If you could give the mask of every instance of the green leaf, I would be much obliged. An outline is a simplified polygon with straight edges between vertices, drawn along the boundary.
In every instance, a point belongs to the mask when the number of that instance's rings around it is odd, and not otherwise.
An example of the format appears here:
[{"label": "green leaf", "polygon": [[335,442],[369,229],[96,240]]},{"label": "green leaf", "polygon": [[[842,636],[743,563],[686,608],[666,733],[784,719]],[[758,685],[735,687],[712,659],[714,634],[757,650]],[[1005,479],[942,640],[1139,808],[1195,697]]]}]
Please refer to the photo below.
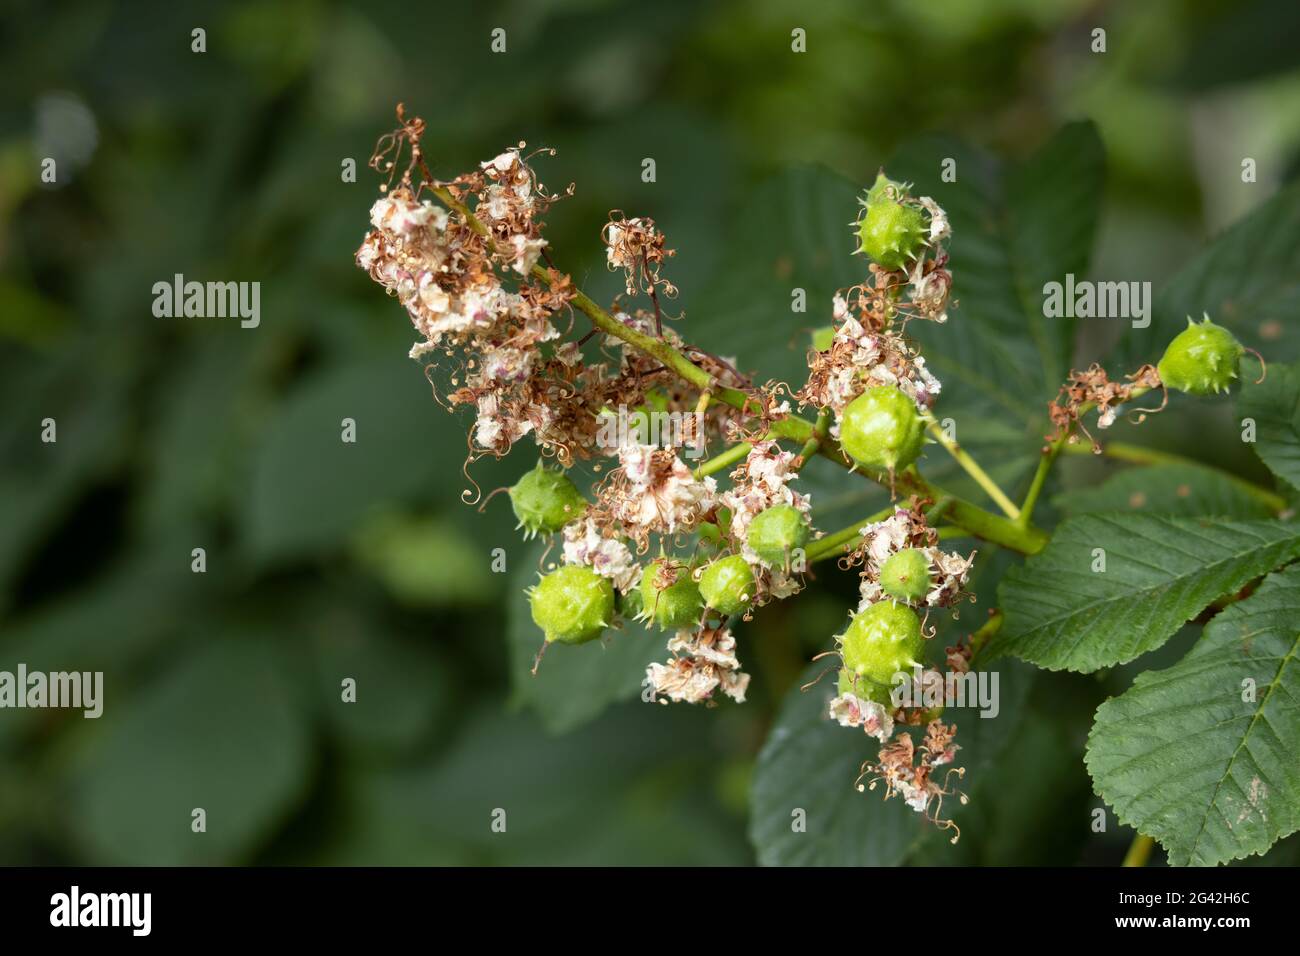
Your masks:
[{"label": "green leaf", "polygon": [[512,702],[534,708],[548,731],[555,733],[567,732],[595,718],[614,702],[633,698],[638,694],[649,662],[668,658],[667,633],[646,629],[638,622],[626,622],[621,629],[609,629],[600,640],[574,647],[557,643],[548,646],[535,676],[531,672],[536,655],[544,643],[542,632],[532,620],[529,604],[524,591],[538,579],[540,547],[516,548],[509,558],[512,571],[507,610],[507,639],[509,647]]},{"label": "green leaf", "polygon": [[1209,243],[1197,256],[1187,263],[1155,297],[1152,322],[1146,329],[1129,329],[1125,334],[1123,360],[1126,367],[1158,360],[1169,341],[1185,327],[1188,316],[1198,319],[1207,312],[1213,320],[1230,328],[1245,344],[1260,350],[1271,360],[1300,359],[1300,330],[1294,320],[1300,309],[1300,184],[1291,184]]},{"label": "green leaf", "polygon": [[[193,654],[132,699],[116,696],[112,683],[105,690],[103,725],[87,726],[70,770],[72,813],[79,841],[97,862],[125,865],[227,864],[244,861],[272,836],[301,795],[306,783],[310,741],[303,708],[281,662],[262,636],[260,643],[216,642]],[[206,833],[191,831],[193,809],[206,811]]]},{"label": "green leaf", "polygon": [[[432,728],[445,721],[455,693],[445,667],[428,643],[396,640],[343,608],[330,608],[334,613],[311,629],[319,704],[326,722],[344,747],[356,752],[363,760],[416,750],[429,736]],[[342,680],[355,680],[356,697],[348,701],[343,698]]]},{"label": "green leaf", "polygon": [[[1269,576],[1254,595],[1226,609],[1206,627],[1201,639],[1183,660],[1168,669],[1140,674],[1129,691],[1101,705],[1085,759],[1098,793],[1113,806],[1120,820],[1159,840],[1174,865],[1211,865],[1265,851],[1278,839],[1300,828],[1300,630],[1300,567],[1293,566]],[[1245,692],[1253,681],[1253,698]]]},{"label": "green leaf", "polygon": [[[686,298],[687,318],[679,328],[687,340],[720,355],[739,357],[741,371],[754,371],[757,383],[772,379],[786,381],[797,389],[807,377],[806,354],[810,346],[809,331],[830,321],[832,299],[836,291],[863,281],[867,274],[867,260],[853,255],[854,242],[849,224],[858,213],[859,185],[822,167],[806,166],[786,170],[751,189],[730,233],[723,259],[712,282],[699,295]],[[794,289],[806,292],[806,313],[792,311]]]},{"label": "green leaf", "polygon": [[1255,440],[1252,445],[1258,456],[1275,475],[1295,488],[1300,486],[1300,364],[1271,363],[1263,383],[1247,382],[1243,385],[1238,404],[1239,417],[1254,419],[1256,427]]},{"label": "green leaf", "polygon": [[1100,485],[1071,490],[1055,497],[1052,503],[1071,515],[1122,511],[1195,517],[1210,515],[1246,519],[1271,517],[1271,512],[1267,505],[1246,491],[1232,476],[1214,469],[1193,464],[1160,464],[1147,467],[1123,469]]},{"label": "green leaf", "polygon": [[[630,704],[612,709],[602,720],[560,737],[546,735],[529,714],[504,715],[496,701],[486,700],[466,713],[463,726],[446,751],[415,763],[391,767],[349,766],[341,776],[343,812],[338,839],[311,863],[330,865],[590,865],[613,862],[624,865],[738,865],[749,861],[738,821],[722,811],[710,786],[719,756],[711,739],[718,713],[699,708]],[[505,827],[504,834],[492,826],[498,819]]]},{"label": "green leaf", "polygon": [[[1007,574],[999,588],[999,601],[1007,617],[1001,634],[990,644],[991,653],[1014,656],[1053,670],[1065,669],[1086,672],[1128,661],[1165,643],[1182,625],[1218,598],[1233,592],[1260,575],[1300,555],[1300,526],[1266,521],[1213,521],[1139,514],[1083,515],[1062,523],[1047,548]],[[1103,559],[1105,571],[1094,570]]]},{"label": "green leaf", "polygon": [[[266,561],[294,558],[339,545],[384,502],[427,498],[430,487],[439,495],[457,495],[464,482],[456,465],[465,449],[461,428],[430,397],[427,385],[409,360],[396,354],[389,359],[330,371],[304,384],[286,400],[263,437],[254,461],[251,492],[245,498],[243,526],[253,554]],[[343,442],[343,419],[355,421],[355,442]]]},{"label": "green leaf", "polygon": [[[1096,233],[1104,178],[1104,149],[1092,123],[1077,123],[1065,126],[1022,165],[1005,164],[967,146],[945,138],[928,138],[905,146],[886,166],[891,176],[914,182],[914,194],[931,196],[948,212],[953,232],[950,245],[954,303],[947,324],[913,323],[907,329],[923,347],[927,363],[944,384],[934,415],[955,420],[957,440],[1008,490],[1024,486],[1038,461],[1047,403],[1056,393],[1071,363],[1075,328],[1073,319],[1044,317],[1044,283],[1086,274]],[[966,476],[932,450],[924,471],[952,491],[981,501],[983,495]],[[956,182],[943,182],[942,175],[947,159],[956,162]]]},{"label": "green leaf", "polygon": [[[1072,320],[1044,318],[1042,284],[1086,271],[1096,227],[1104,169],[1103,149],[1091,124],[1067,125],[1021,167],[1006,167],[986,155],[949,140],[929,139],[906,146],[885,168],[893,178],[913,181],[915,194],[932,196],[947,210],[953,227],[954,301],[947,324],[912,323],[907,330],[923,345],[928,364],[944,382],[936,417],[956,419],[958,440],[978,459],[995,462],[991,475],[1006,487],[1022,483],[1037,461],[1046,401],[1055,394],[1069,364],[1073,338]],[[723,355],[738,355],[758,381],[778,379],[797,387],[805,379],[809,329],[829,323],[832,295],[869,277],[866,260],[852,254],[855,244],[849,224],[857,213],[861,186],[818,166],[785,171],[753,190],[739,215],[717,278],[700,296],[686,302],[688,318],[681,330],[690,340]],[[923,464],[927,476],[960,494],[983,497],[978,487],[945,456],[931,449]],[[807,474],[815,508],[842,500],[856,479],[816,467]],[[958,180],[946,184],[940,177],[944,159],[957,160]],[[805,291],[807,313],[791,312],[793,289]]]},{"label": "green leaf", "polygon": [[[775,723],[759,755],[752,788],[750,835],[763,865],[892,866],[915,860],[923,852],[931,862],[959,860],[965,849],[948,845],[953,833],[938,829],[895,797],[885,802],[881,788],[859,792],[854,785],[863,762],[877,758],[878,743],[858,730],[839,726],[827,717],[827,704],[834,694],[834,669],[805,693],[797,685],[784,700]],[[952,780],[965,791],[978,786],[981,774],[990,769],[1017,726],[1033,675],[1029,668],[1008,662],[997,668],[1000,710],[996,717],[981,718],[975,709],[948,709],[944,720],[957,723],[959,750],[955,764],[967,770],[963,781]],[[949,797],[942,808],[965,830],[975,810]],[[814,680],[830,666],[822,661],[807,668],[799,684]],[[972,832],[961,837],[968,846],[977,842]],[[802,809],[803,831],[794,826]],[[912,728],[914,739],[919,743],[918,729]]]},{"label": "green leaf", "polygon": [[[0,364],[0,397],[6,412],[0,429],[0,533],[0,610],[9,605],[11,584],[44,537],[52,533],[87,487],[113,473],[127,457],[131,423],[128,382],[140,362],[121,341],[103,341],[96,336],[81,344],[88,351],[72,350],[60,355],[40,355],[11,349]],[[44,441],[46,419],[53,421],[55,441]],[[87,366],[84,354],[96,354],[100,360]]]},{"label": "green leaf", "polygon": [[[957,303],[943,327],[917,322],[908,328],[926,348],[927,360],[945,385],[935,414],[943,418],[945,407],[977,417],[971,409],[1011,411],[1030,427],[1045,418],[1044,403],[1056,393],[1069,367],[1073,345],[1074,319],[1044,317],[1044,283],[1086,273],[1097,227],[1104,176],[1104,149],[1092,123],[1076,123],[1065,126],[1021,166],[1006,166],[977,151],[947,139],[931,138],[904,147],[887,167],[892,176],[914,182],[914,193],[931,196],[948,212],[953,232],[950,248],[954,277],[953,297]],[[956,162],[956,181],[943,182],[942,173],[948,158]],[[959,440],[965,442],[958,417]]]}]

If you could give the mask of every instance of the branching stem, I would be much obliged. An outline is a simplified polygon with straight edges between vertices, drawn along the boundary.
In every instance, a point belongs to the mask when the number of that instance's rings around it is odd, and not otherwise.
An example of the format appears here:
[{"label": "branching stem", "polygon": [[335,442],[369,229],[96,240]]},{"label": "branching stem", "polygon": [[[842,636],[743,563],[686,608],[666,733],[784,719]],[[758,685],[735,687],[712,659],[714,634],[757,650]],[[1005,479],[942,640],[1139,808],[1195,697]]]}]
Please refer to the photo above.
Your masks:
[{"label": "branching stem", "polygon": [[[1211,465],[1180,455],[1121,442],[1111,442],[1102,445],[1102,454],[1111,459],[1138,465],[1149,465],[1172,464],[1192,466],[1217,472],[1245,493],[1267,507],[1276,514],[1287,510],[1288,502],[1283,496],[1230,473],[1222,471]],[[1091,454],[1091,449],[1080,445],[1067,446],[1062,450],[1071,454]]]},{"label": "branching stem", "polygon": [[928,432],[976,482],[1003,512],[1010,520],[1017,521],[1020,516],[1020,510],[1007,496],[1000,487],[969,454],[954,441],[948,437],[945,431],[932,415],[927,413],[925,417]]},{"label": "branching stem", "polygon": [[[586,315],[598,329],[623,341],[658,360],[680,378],[701,390],[711,390],[714,401],[721,402],[743,412],[758,414],[763,411],[758,402],[742,390],[720,385],[713,377],[664,340],[647,335],[618,321],[582,291],[576,288],[570,304]],[[1024,554],[1036,553],[1046,545],[1048,534],[1026,522],[1017,523],[954,496],[947,519],[977,537]],[[806,446],[815,435],[816,424],[800,417],[792,415],[771,423],[768,437],[788,439]],[[491,240],[486,227],[445,186],[429,186],[433,195],[464,218],[474,232]],[[893,481],[893,490],[901,489],[935,500],[948,495],[943,490],[928,483],[913,469]],[[845,468],[853,469],[853,464],[829,435],[818,441],[817,453]],[[534,278],[549,285],[554,275],[549,269],[535,264],[531,273]],[[885,475],[867,475],[888,488],[890,483]]]},{"label": "branching stem", "polygon": [[1144,867],[1154,846],[1154,841],[1152,837],[1139,833],[1134,838],[1122,862],[1122,867]]}]

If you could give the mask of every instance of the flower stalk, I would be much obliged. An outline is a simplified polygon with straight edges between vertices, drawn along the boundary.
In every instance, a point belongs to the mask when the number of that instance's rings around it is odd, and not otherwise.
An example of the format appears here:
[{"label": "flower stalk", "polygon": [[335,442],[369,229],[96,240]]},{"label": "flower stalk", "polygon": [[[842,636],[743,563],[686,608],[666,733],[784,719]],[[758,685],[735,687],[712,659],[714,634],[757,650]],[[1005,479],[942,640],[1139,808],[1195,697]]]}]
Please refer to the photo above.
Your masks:
[{"label": "flower stalk", "polygon": [[[682,379],[700,389],[710,391],[714,399],[743,412],[760,412],[756,401],[744,391],[723,385],[666,341],[643,333],[620,322],[582,291],[575,290],[571,303],[602,332],[618,338],[659,361]],[[993,514],[974,504],[952,495],[953,503],[947,519],[979,538],[1024,554],[1036,553],[1046,545],[1047,534],[1031,524]],[[809,446],[816,435],[816,424],[795,414],[771,423],[770,437],[788,439]],[[434,186],[431,191],[439,200],[462,216],[477,234],[486,235],[487,230],[468,207],[457,200],[446,187]],[[914,470],[896,482],[907,490],[936,499],[949,494],[928,483]],[[854,467],[835,441],[826,435],[817,439],[816,453],[846,468]],[[549,286],[555,273],[540,265],[533,265],[531,275]],[[884,476],[867,476],[883,485],[889,486]]]}]

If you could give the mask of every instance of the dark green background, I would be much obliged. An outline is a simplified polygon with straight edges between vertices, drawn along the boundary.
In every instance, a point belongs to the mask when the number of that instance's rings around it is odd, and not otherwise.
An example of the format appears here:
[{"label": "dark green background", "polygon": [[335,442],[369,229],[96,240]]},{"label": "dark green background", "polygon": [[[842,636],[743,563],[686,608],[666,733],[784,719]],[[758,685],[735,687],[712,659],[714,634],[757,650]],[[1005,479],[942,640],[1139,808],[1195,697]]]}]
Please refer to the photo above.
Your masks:
[{"label": "dark green background", "polygon": [[[831,569],[799,600],[765,610],[742,634],[741,658],[755,675],[749,703],[709,709],[648,707],[632,699],[650,634],[572,654],[622,654],[621,680],[584,683],[580,670],[611,661],[549,658],[534,682],[521,670],[536,634],[521,632],[510,655],[507,608],[536,565],[537,551],[519,542],[503,497],[480,514],[460,503],[466,422],[438,408],[409,348],[410,322],[352,263],[376,188],[365,161],[399,100],[428,121],[427,148],[435,174],[451,176],[519,141],[560,150],[536,165],[554,190],[576,181],[577,195],[554,209],[547,231],[559,263],[600,301],[619,289],[604,268],[597,233],[610,208],[656,217],[679,253],[669,266],[689,339],[694,311],[722,314],[745,273],[746,246],[788,219],[748,215],[795,193],[813,163],[865,184],[904,142],[938,131],[1013,158],[1029,154],[1067,120],[1093,118],[1108,150],[1106,198],[1092,275],[1161,283],[1211,235],[1274,193],[1300,165],[1300,90],[1294,2],[776,2],[330,3],[11,3],[0,21],[0,668],[104,670],[105,716],[96,722],[58,711],[0,711],[0,863],[746,863],[749,772],[781,698],[843,621],[853,583]],[[1132,667],[1098,677],[1040,677],[1030,692],[1031,727],[1006,759],[1003,789],[976,848],[932,862],[1116,863],[1132,834],[1089,830],[1094,798],[1078,754],[1096,704],[1131,680]],[[154,318],[151,286],[180,272],[188,278],[262,282],[261,327],[244,331],[232,320]],[[808,327],[830,321],[823,299],[811,298],[807,322],[698,324],[701,341],[770,376],[744,344],[762,340],[796,362]],[[1223,413],[1153,422],[1147,440],[1204,455],[1204,428],[1225,428]],[[536,459],[525,442],[510,459],[473,467],[485,490],[510,482]],[[74,97],[93,118],[93,133],[41,121],[58,95]],[[839,485],[841,519],[864,512],[872,501]],[[1113,330],[1089,326],[1078,355],[1088,361]],[[58,188],[37,181],[43,156],[59,159]],[[1083,488],[1097,474],[1071,460],[1064,481]],[[493,547],[508,549],[511,575],[489,573]],[[1241,184],[1239,161],[1258,159],[1260,183]],[[358,703],[339,703],[341,678],[358,679]],[[357,445],[339,442],[341,418],[357,419]],[[190,808],[207,809],[207,834],[190,833]],[[808,53],[790,53],[791,28],[807,30]],[[489,32],[507,29],[508,53],[490,53]],[[57,419],[58,444],[39,442],[43,418]],[[1108,52],[1089,52],[1093,27],[1108,30]],[[207,549],[207,574],[190,573],[193,547]],[[207,29],[207,53],[190,52],[190,30]],[[848,225],[852,196],[824,215]],[[656,158],[657,182],[640,181],[642,158]],[[507,810],[507,833],[490,831],[493,809]],[[360,166],[356,184],[340,182],[346,157]]]}]

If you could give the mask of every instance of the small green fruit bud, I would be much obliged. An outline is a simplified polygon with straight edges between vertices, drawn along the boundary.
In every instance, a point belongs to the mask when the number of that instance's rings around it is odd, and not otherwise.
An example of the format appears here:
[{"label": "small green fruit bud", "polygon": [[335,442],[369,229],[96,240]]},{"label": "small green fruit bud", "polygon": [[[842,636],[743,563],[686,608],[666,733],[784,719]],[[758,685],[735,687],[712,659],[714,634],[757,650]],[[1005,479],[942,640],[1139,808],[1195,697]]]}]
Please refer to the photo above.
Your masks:
[{"label": "small green fruit bud", "polygon": [[924,441],[924,423],[913,400],[895,386],[885,385],[870,388],[848,405],[842,413],[840,439],[843,449],[862,467],[875,471],[898,470],[912,463],[920,454]]},{"label": "small green fruit bud", "polygon": [[1157,366],[1157,370],[1162,382],[1168,387],[1194,395],[1205,395],[1226,390],[1237,377],[1240,360],[1245,350],[1229,330],[1211,322],[1207,314],[1202,323],[1196,324],[1189,318],[1189,325],[1171,341]]},{"label": "small green fruit bud", "polygon": [[714,561],[705,568],[699,579],[699,590],[706,606],[726,615],[740,614],[746,611],[752,603],[755,591],[755,582],[751,567],[741,555],[731,555]]},{"label": "small green fruit bud", "polygon": [[704,606],[699,587],[692,578],[688,568],[674,569],[677,577],[675,582],[665,587],[660,585],[661,573],[666,563],[661,559],[653,562],[643,572],[640,587],[642,605],[641,618],[652,622],[662,630],[675,630],[691,626],[698,622]]},{"label": "small green fruit bud", "polygon": [[612,618],[614,611],[614,592],[610,581],[586,566],[566,565],[544,576],[530,593],[530,603],[533,620],[543,631],[547,642],[557,641],[568,644],[581,644],[599,637]]},{"label": "small green fruit bud", "polygon": [[889,601],[882,601],[871,605],[865,610],[855,615],[844,635],[840,636],[840,654],[846,668],[857,675],[887,686],[892,685],[895,673],[911,673],[912,667],[921,661],[924,645],[919,618],[909,607]]},{"label": "small green fruit bud", "polygon": [[615,595],[616,610],[623,619],[639,618],[642,614],[643,606],[641,592],[639,586],[631,589],[625,593],[616,590]]},{"label": "small green fruit bud", "polygon": [[536,468],[526,473],[508,492],[515,515],[528,536],[554,533],[584,512],[588,505],[575,485],[564,472],[545,469],[539,461]]},{"label": "small green fruit bud", "polygon": [[880,174],[867,194],[864,211],[858,223],[860,250],[883,268],[892,271],[902,269],[917,256],[925,244],[928,226],[924,213],[916,206],[897,201],[906,193],[903,187]]},{"label": "small green fruit bud", "polygon": [[788,504],[779,504],[762,511],[751,520],[747,532],[747,544],[766,565],[784,568],[793,551],[804,546],[809,538],[809,529],[802,512]]},{"label": "small green fruit bud", "polygon": [[914,548],[907,548],[890,556],[881,567],[880,584],[885,594],[897,600],[915,604],[923,599],[930,589],[932,580],[929,559],[921,550]]},{"label": "small green fruit bud", "polygon": [[838,678],[837,689],[838,693],[842,695],[847,693],[852,694],[862,700],[874,701],[891,710],[894,706],[891,697],[891,690],[889,686],[879,684],[864,676],[856,676],[846,668],[841,668]]}]

